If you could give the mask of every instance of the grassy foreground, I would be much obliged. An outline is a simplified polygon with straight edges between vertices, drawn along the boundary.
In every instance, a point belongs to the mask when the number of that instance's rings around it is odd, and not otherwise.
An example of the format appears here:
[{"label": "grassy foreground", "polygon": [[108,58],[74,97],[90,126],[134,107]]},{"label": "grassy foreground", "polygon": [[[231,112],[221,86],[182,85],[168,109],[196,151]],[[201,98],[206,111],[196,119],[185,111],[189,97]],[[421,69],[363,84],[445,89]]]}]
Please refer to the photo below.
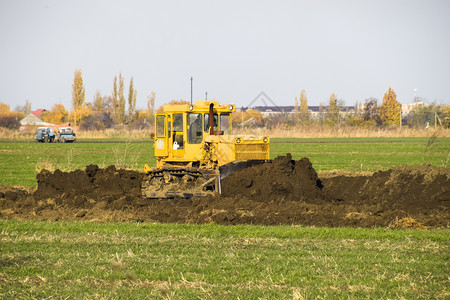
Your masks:
[{"label": "grassy foreground", "polygon": [[101,298],[163,298],[167,299],[192,298],[265,299],[358,298],[385,299],[389,298],[428,299],[446,299],[450,298],[448,271],[450,267],[449,230],[402,230],[342,228],[338,229],[283,226],[270,227],[256,226],[182,225],[167,224],[125,223],[39,222],[0,220],[0,298]]},{"label": "grassy foreground", "polygon": [[[424,163],[440,166],[450,166],[450,138],[441,137],[431,138],[321,138],[313,139],[299,138],[271,139],[270,151],[273,158],[290,152],[295,160],[308,156],[317,172],[340,170],[352,172],[370,172],[387,169],[400,165],[420,165]],[[142,170],[145,163],[155,167],[156,161],[153,153],[153,140],[148,139],[134,140],[121,140],[88,139],[72,144],[45,144],[37,143],[32,140],[0,140],[0,185],[36,186],[35,176],[42,169],[54,170],[59,169],[66,171],[77,169],[84,169],[86,165],[96,164],[103,168],[112,165],[133,169]]]}]

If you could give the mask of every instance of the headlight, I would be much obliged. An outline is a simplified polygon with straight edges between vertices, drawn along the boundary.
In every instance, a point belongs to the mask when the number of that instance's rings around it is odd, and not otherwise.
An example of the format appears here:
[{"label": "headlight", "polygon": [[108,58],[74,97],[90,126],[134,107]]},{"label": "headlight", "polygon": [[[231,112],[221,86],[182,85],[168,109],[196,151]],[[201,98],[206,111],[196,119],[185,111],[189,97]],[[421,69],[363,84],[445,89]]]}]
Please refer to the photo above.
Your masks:
[{"label": "headlight", "polygon": [[236,143],[241,143],[241,138],[237,137],[239,138],[236,138]]},{"label": "headlight", "polygon": [[234,107],[233,105],[229,105],[228,107],[229,111],[233,111]]},{"label": "headlight", "polygon": [[195,108],[193,107],[195,106],[191,105],[188,107],[189,111],[191,111]]},{"label": "headlight", "polygon": [[267,143],[268,142],[268,138],[266,137],[264,137],[263,140],[264,143]]}]

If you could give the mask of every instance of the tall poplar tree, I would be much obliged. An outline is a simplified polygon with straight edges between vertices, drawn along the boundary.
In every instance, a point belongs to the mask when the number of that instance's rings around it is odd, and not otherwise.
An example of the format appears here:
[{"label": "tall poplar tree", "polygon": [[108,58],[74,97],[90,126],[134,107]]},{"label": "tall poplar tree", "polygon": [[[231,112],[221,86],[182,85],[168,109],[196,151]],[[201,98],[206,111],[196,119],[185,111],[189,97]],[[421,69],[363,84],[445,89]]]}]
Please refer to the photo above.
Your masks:
[{"label": "tall poplar tree", "polygon": [[128,122],[130,122],[133,120],[135,112],[136,106],[136,102],[137,92],[134,87],[133,81],[133,77],[131,77],[129,89],[128,98]]},{"label": "tall poplar tree", "polygon": [[113,86],[112,103],[113,109],[114,111],[113,118],[117,125],[118,124],[123,124],[125,121],[125,105],[126,103],[124,95],[124,79],[121,73],[119,75],[119,81],[116,75],[114,78]]},{"label": "tall poplar tree", "polygon": [[125,121],[125,105],[126,103],[124,93],[124,78],[120,72],[119,77],[119,82],[118,97],[119,103],[118,101],[117,119],[117,120],[119,124],[123,124]]},{"label": "tall poplar tree", "polygon": [[331,122],[335,124],[339,121],[339,108],[337,104],[337,98],[335,94],[333,92],[330,96],[329,101],[328,114],[328,118],[326,119],[333,121]]},{"label": "tall poplar tree", "polygon": [[117,114],[119,103],[118,89],[117,80],[117,76],[114,77],[113,86],[113,91],[111,99],[113,112],[113,118],[116,123],[117,121]]},{"label": "tall poplar tree", "polygon": [[74,73],[74,81],[72,87],[72,102],[73,108],[75,112],[75,120],[74,124],[76,127],[77,123],[77,120],[81,119],[81,115],[78,112],[83,104],[85,100],[85,88],[83,82],[81,69],[77,69]]},{"label": "tall poplar tree", "polygon": [[301,119],[302,123],[309,121],[309,113],[307,99],[306,93],[304,89],[301,91],[300,98],[300,109]]}]

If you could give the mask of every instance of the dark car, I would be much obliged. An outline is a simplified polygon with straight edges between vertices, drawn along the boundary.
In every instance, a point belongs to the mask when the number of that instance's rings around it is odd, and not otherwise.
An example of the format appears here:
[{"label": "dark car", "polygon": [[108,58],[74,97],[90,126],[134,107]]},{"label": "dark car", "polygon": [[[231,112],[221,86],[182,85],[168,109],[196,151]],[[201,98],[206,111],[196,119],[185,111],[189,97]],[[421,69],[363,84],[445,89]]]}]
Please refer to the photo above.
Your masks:
[{"label": "dark car", "polygon": [[39,127],[36,136],[36,142],[46,142],[50,143],[54,141],[55,137],[52,128],[46,127]]}]

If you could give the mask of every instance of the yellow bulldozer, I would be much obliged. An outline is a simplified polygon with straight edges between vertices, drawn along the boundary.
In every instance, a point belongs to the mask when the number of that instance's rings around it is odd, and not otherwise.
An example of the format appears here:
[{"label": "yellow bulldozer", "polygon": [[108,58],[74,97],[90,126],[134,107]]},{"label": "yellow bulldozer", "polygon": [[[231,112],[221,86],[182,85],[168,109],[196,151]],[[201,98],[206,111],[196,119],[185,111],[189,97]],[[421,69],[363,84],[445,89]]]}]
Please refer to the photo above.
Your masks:
[{"label": "yellow bulldozer", "polygon": [[268,136],[232,135],[232,113],[236,111],[233,104],[221,105],[216,101],[196,101],[194,104],[163,105],[163,112],[155,115],[155,128],[154,151],[156,158],[156,168],[151,168],[146,164],[144,168],[146,175],[142,184],[142,194],[148,198],[171,198],[180,197],[187,198],[221,193],[221,180],[232,173],[269,160],[269,146],[270,140]]}]

